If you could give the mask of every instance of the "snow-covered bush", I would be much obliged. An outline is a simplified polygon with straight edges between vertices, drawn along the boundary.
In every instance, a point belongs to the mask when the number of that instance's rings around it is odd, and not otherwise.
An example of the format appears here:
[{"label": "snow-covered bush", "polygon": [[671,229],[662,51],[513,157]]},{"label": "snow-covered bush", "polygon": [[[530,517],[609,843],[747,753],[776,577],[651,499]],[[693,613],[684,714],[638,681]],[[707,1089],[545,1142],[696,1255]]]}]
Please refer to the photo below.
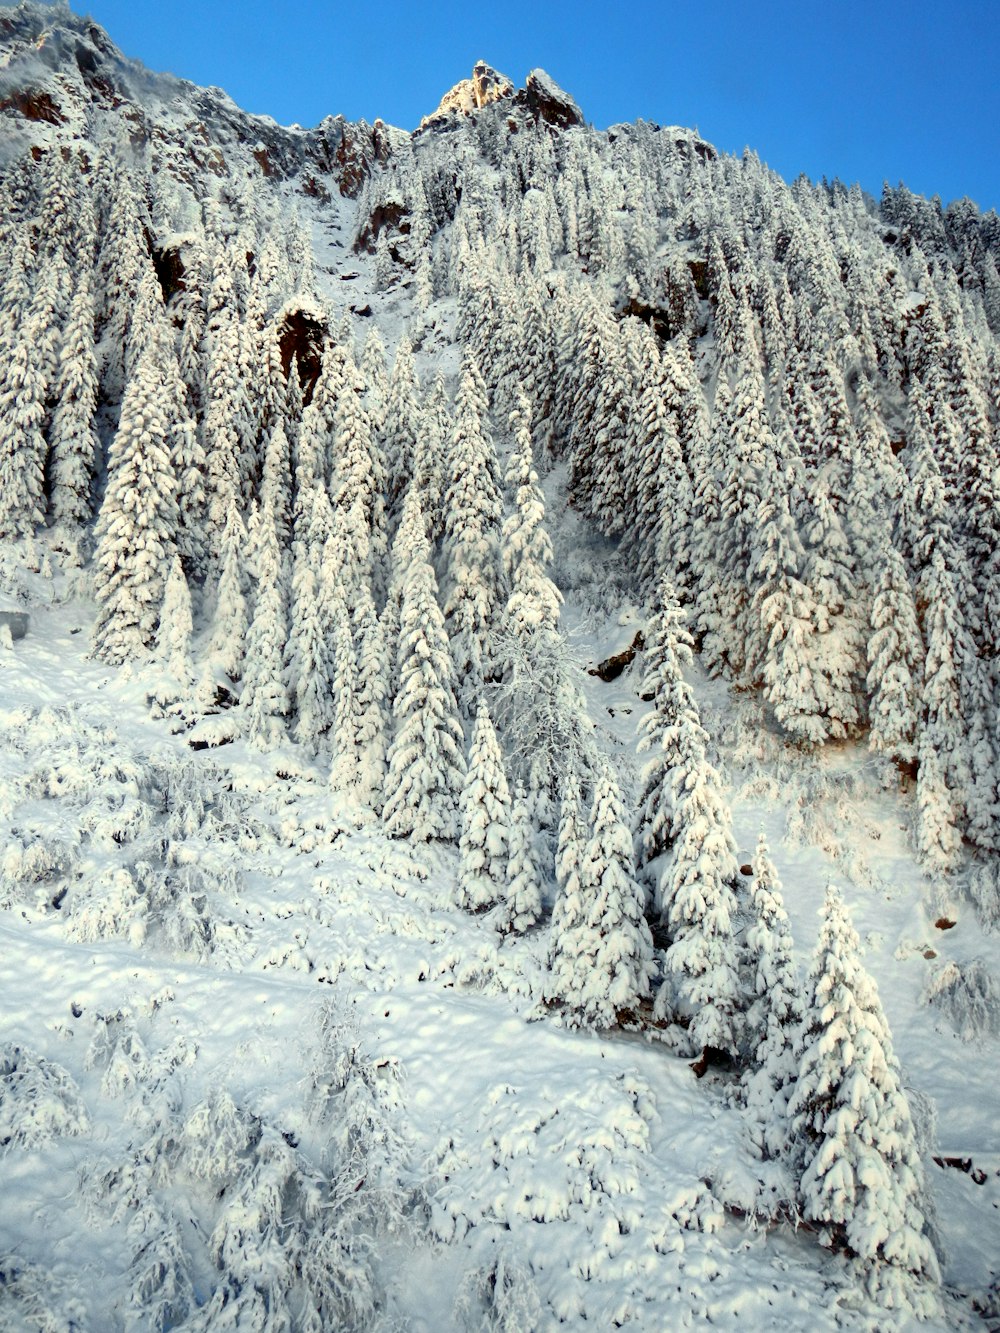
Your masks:
[{"label": "snow-covered bush", "polygon": [[82,1135],[89,1131],[89,1118],[75,1081],[65,1069],[21,1045],[9,1043],[0,1048],[0,1148],[36,1149],[53,1138]]},{"label": "snow-covered bush", "polygon": [[924,998],[934,1011],[941,1013],[963,1041],[971,1042],[978,1039],[1000,1035],[1000,983],[987,964],[980,958],[961,964],[951,961],[935,969],[924,991]]}]

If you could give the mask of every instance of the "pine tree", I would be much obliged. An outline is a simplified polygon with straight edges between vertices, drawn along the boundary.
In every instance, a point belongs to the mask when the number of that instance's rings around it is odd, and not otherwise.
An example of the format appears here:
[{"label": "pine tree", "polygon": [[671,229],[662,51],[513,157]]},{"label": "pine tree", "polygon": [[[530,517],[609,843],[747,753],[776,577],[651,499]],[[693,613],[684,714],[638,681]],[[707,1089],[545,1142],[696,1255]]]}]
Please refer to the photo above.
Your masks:
[{"label": "pine tree", "polygon": [[286,660],[288,691],[295,708],[294,738],[314,755],[332,720],[330,703],[332,688],[328,645],[324,634],[312,554],[307,540],[295,543],[291,596],[291,625]]},{"label": "pine tree", "polygon": [[823,921],[808,979],[797,1083],[789,1105],[792,1128],[800,1143],[797,1166],[801,1215],[821,1230],[821,1239],[826,1245],[842,1244],[859,1260],[866,1287],[887,1308],[928,1316],[939,1312],[933,1285],[939,1280],[937,1264],[919,1204],[923,1178],[914,1129],[886,1021],[875,985],[859,961],[859,942],[838,889],[829,886],[823,906]]},{"label": "pine tree", "polygon": [[[579,777],[575,767],[571,766],[566,774],[561,797],[555,863],[556,882],[560,895],[568,895],[576,902],[579,892],[579,876],[587,834],[587,830],[583,812]],[[555,913],[553,919],[553,933],[555,933]]]},{"label": "pine tree", "polygon": [[561,837],[562,890],[553,912],[551,967],[547,996],[563,1004],[568,1021],[579,1026],[606,1028],[614,1026],[622,1012],[633,1009],[648,996],[653,969],[651,936],[644,915],[644,893],[634,878],[630,836],[616,778],[607,764],[598,775],[589,822],[589,835],[580,856],[578,877],[570,867],[574,838],[568,826],[574,818],[567,809],[565,843]]},{"label": "pine tree", "polygon": [[158,715],[171,710],[180,711],[189,696],[194,678],[192,651],[193,622],[190,592],[179,556],[175,555],[171,564],[170,574],[166,582],[157,631],[154,658],[163,671],[165,678],[158,682],[153,694],[154,712]]},{"label": "pine tree", "polygon": [[365,585],[354,608],[353,618],[358,677],[357,688],[358,732],[357,738],[358,790],[360,799],[377,813],[381,812],[386,769],[389,720],[389,667],[386,641],[369,587]]},{"label": "pine tree", "polygon": [[816,678],[815,664],[816,612],[812,591],[804,581],[806,557],[790,511],[787,495],[782,493],[761,503],[759,539],[751,576],[755,587],[747,658],[752,676],[760,680],[778,723],[793,740],[808,747],[820,744],[828,737],[820,682]]},{"label": "pine tree", "polygon": [[360,723],[357,694],[357,662],[351,625],[351,617],[343,586],[338,583],[331,608],[332,628],[332,654],[334,663],[333,686],[334,704],[333,727],[333,756],[330,779],[332,789],[352,799],[356,793],[360,776],[359,761],[359,737]]},{"label": "pine tree", "polygon": [[91,490],[99,449],[95,425],[97,389],[97,371],[94,341],[94,312],[91,274],[85,271],[80,278],[73,296],[61,346],[59,372],[56,388],[56,404],[49,438],[50,508],[55,525],[69,532],[79,531],[91,518]]},{"label": "pine tree", "polygon": [[505,927],[520,934],[529,929],[540,920],[542,913],[542,899],[541,878],[535,845],[533,824],[528,800],[523,786],[519,785],[515,794],[510,814],[509,850],[507,868],[507,881],[502,916]]},{"label": "pine tree", "polygon": [[474,912],[492,906],[504,897],[511,826],[511,801],[500,746],[486,703],[481,701],[476,715],[461,799],[460,865],[456,899],[457,905]]},{"label": "pine tree", "polygon": [[287,599],[273,513],[266,507],[259,516],[253,553],[257,579],[257,594],[247,637],[245,664],[240,702],[246,721],[246,739],[251,748],[266,751],[276,748],[284,738],[284,719],[288,713],[288,699],[284,681],[283,652],[287,637]]},{"label": "pine tree", "polygon": [[647,626],[645,638],[645,671],[640,692],[641,697],[652,702],[653,708],[640,723],[639,753],[649,754],[640,774],[640,794],[636,810],[635,835],[636,864],[641,868],[646,867],[670,847],[676,834],[673,792],[675,768],[681,760],[680,729],[684,724],[697,725],[698,717],[691,690],[683,678],[683,670],[691,664],[693,644],[669,577],[664,574],[658,590],[656,607]]},{"label": "pine tree", "polygon": [[140,358],[125,394],[118,428],[109,452],[107,485],[96,528],[95,596],[100,606],[93,636],[93,654],[114,665],[144,656],[153,644],[177,530],[177,485],[170,454],[168,407],[158,370],[155,344],[151,342]]},{"label": "pine tree", "polygon": [[386,467],[388,488],[387,507],[392,528],[398,523],[404,494],[414,470],[420,426],[419,387],[413,360],[412,345],[405,333],[398,344],[389,383],[384,422]]},{"label": "pine tree", "polygon": [[744,998],[740,984],[735,935],[736,898],[733,889],[738,874],[730,815],[722,794],[720,778],[706,757],[707,738],[695,714],[682,716],[678,734],[679,757],[672,777],[675,838],[672,859],[661,875],[659,893],[661,916],[671,938],[664,960],[670,986],[665,985],[656,997],[657,1015],[667,1016],[671,1002],[680,1017],[689,1020],[689,1045],[696,1055],[711,1049],[738,1056],[741,1041],[740,1016]]},{"label": "pine tree", "polygon": [[411,565],[403,590],[398,654],[399,687],[393,707],[397,730],[388,752],[383,820],[390,836],[411,837],[416,841],[449,840],[455,836],[457,806],[464,772],[462,731],[452,685],[453,671],[433,570],[425,558],[418,558]]},{"label": "pine tree", "polygon": [[750,1003],[746,1016],[746,1069],[741,1082],[751,1144],[762,1157],[773,1159],[786,1157],[790,1146],[787,1106],[797,1073],[797,1044],[802,1016],[802,998],[793,958],[793,945],[789,921],[783,902],[781,885],[761,831],[754,859],[748,906],[750,920],[743,947]]},{"label": "pine tree", "polygon": [[903,763],[913,761],[918,720],[918,695],[923,653],[912,590],[901,556],[893,544],[887,543],[883,550],[882,567],[872,608],[872,633],[868,642],[869,671],[867,685],[871,698],[869,709],[870,724],[869,745],[872,750]]},{"label": "pine tree", "polygon": [[234,683],[242,676],[248,624],[248,610],[245,589],[245,573],[247,533],[238,509],[233,507],[228,514],[222,540],[221,567],[209,649],[210,661]]},{"label": "pine tree", "polygon": [[32,324],[29,318],[23,327],[8,328],[0,348],[4,361],[0,368],[0,537],[13,538],[29,536],[44,519],[43,470],[46,448],[44,436],[46,382],[36,364],[32,342]]},{"label": "pine tree", "polygon": [[502,553],[504,570],[510,589],[504,616],[507,632],[524,637],[540,632],[557,630],[562,596],[546,571],[552,562],[552,545],[544,525],[544,500],[532,462],[532,446],[529,426],[530,406],[526,397],[518,390],[516,407],[510,416],[515,441],[506,472],[507,486],[514,494],[515,508],[502,526]]},{"label": "pine tree", "polygon": [[499,548],[502,509],[495,451],[483,421],[485,387],[475,362],[467,357],[456,403],[457,423],[452,438],[445,508],[449,587],[445,608],[460,699],[468,715],[493,667],[493,634],[500,593]]}]

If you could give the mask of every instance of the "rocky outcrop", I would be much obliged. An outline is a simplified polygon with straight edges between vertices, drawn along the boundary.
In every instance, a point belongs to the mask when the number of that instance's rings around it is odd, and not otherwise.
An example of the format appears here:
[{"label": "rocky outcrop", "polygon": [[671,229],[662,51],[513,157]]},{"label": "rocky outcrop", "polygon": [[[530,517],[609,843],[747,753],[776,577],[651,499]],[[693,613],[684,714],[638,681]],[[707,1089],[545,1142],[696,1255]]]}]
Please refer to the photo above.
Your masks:
[{"label": "rocky outcrop", "polygon": [[288,377],[293,357],[296,363],[305,406],[311,401],[313,391],[321,370],[323,353],[329,334],[329,325],[317,309],[302,307],[286,307],[278,316],[278,338],[283,374]]},{"label": "rocky outcrop", "polygon": [[637,653],[644,649],[644,637],[640,630],[635,636],[630,646],[618,653],[602,661],[594,668],[588,668],[588,674],[599,678],[607,683],[617,679],[634,660]]},{"label": "rocky outcrop", "polygon": [[526,106],[536,118],[559,129],[585,124],[581,110],[572,98],[543,70],[535,69],[529,73],[524,91]]},{"label": "rocky outcrop", "polygon": [[446,93],[434,113],[421,121],[421,128],[449,118],[453,115],[469,115],[503,98],[511,97],[514,93],[514,86],[511,80],[483,61],[478,61],[474,67],[472,77],[461,81]]},{"label": "rocky outcrop", "polygon": [[220,178],[250,169],[272,179],[293,181],[315,198],[328,199],[333,191],[356,199],[375,164],[385,164],[409,136],[391,127],[330,116],[313,129],[280,126],[270,118],[244,112],[220,88],[202,88],[168,74],[152,73],[125,57],[98,26],[58,6],[26,3],[0,10],[0,115],[6,123],[5,135],[23,151],[47,141],[35,127],[57,126],[76,137],[100,144],[107,137],[152,150],[161,169],[194,191],[207,174]]}]

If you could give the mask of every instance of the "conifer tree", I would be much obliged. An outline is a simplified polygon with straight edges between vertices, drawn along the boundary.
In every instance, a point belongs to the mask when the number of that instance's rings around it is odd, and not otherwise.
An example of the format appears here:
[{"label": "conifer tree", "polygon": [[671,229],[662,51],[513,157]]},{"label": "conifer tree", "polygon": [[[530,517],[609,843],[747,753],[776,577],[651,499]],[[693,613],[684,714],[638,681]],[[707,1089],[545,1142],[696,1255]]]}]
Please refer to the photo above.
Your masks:
[{"label": "conifer tree", "polygon": [[72,299],[60,351],[59,375],[56,385],[56,402],[49,439],[50,507],[54,525],[69,532],[79,531],[91,518],[91,490],[99,446],[95,425],[97,390],[97,371],[94,338],[94,313],[91,274],[85,270],[81,275]]},{"label": "conifer tree", "polygon": [[390,675],[386,639],[376,611],[370,588],[366,583],[362,589],[353,612],[353,626],[358,675],[357,691],[358,731],[357,737],[358,789],[360,799],[377,813],[381,811],[386,770],[389,718],[389,693]]},{"label": "conifer tree", "polygon": [[541,878],[535,845],[533,824],[527,796],[524,787],[519,784],[511,807],[507,879],[502,917],[507,928],[518,933],[526,931],[538,922],[542,914]]},{"label": "conifer tree", "polygon": [[444,530],[443,496],[446,466],[446,447],[450,434],[451,411],[443,377],[438,373],[426,397],[420,417],[420,426],[415,448],[413,483],[417,488],[430,536],[435,543]]},{"label": "conifer tree", "polygon": [[93,637],[93,653],[113,665],[144,656],[153,644],[177,529],[177,484],[170,453],[168,405],[163,401],[163,385],[158,373],[155,343],[150,342],[139,360],[125,394],[119,425],[109,452],[107,485],[96,528],[95,595],[99,609]]},{"label": "conifer tree", "polygon": [[748,651],[748,665],[753,678],[760,680],[778,723],[793,740],[808,747],[823,743],[828,733],[821,690],[815,671],[816,610],[811,588],[805,582],[806,557],[790,511],[787,494],[782,491],[763,500],[759,510],[760,528],[757,549],[751,572],[754,589]]},{"label": "conifer tree", "polygon": [[246,653],[240,704],[246,720],[246,739],[251,748],[266,751],[276,748],[284,738],[284,720],[288,712],[288,699],[284,681],[283,653],[287,637],[287,598],[273,512],[266,508],[260,512],[253,552],[257,581],[257,593],[246,641]]},{"label": "conifer tree", "polygon": [[331,787],[336,792],[353,797],[359,784],[359,713],[356,684],[357,666],[350,614],[343,586],[338,582],[331,608],[334,709],[332,733],[334,752],[330,775]]},{"label": "conifer tree", "polygon": [[294,738],[311,753],[317,753],[321,739],[331,724],[331,697],[332,687],[328,645],[324,634],[312,556],[308,542],[296,542],[292,575],[290,630],[287,654],[288,691],[295,708]]},{"label": "conifer tree", "polygon": [[681,729],[685,723],[697,726],[698,716],[691,691],[683,677],[683,670],[691,664],[693,646],[669,576],[664,573],[657,594],[657,604],[647,626],[645,638],[645,671],[640,692],[641,697],[653,703],[653,709],[640,723],[639,753],[649,754],[640,774],[640,794],[636,809],[635,832],[636,863],[642,869],[672,846],[676,832],[673,793],[675,770],[682,757],[680,746]]},{"label": "conifer tree", "polygon": [[656,996],[656,1013],[667,1016],[672,1002],[679,1017],[688,1020],[689,1046],[695,1055],[712,1049],[737,1057],[741,1043],[740,1016],[744,999],[739,977],[735,934],[736,898],[733,890],[738,873],[729,811],[722,794],[719,776],[706,757],[707,737],[693,711],[682,717],[678,737],[679,758],[673,772],[674,845],[672,859],[661,875],[659,890],[661,917],[671,937],[664,961],[669,983]]},{"label": "conifer tree", "polygon": [[455,836],[457,806],[464,773],[463,736],[453,689],[453,669],[433,571],[425,557],[415,558],[404,583],[397,657],[399,684],[393,707],[397,730],[388,751],[383,819],[390,836],[413,838],[417,841],[449,840]]},{"label": "conifer tree", "polygon": [[583,810],[579,776],[575,766],[571,766],[565,776],[560,803],[555,863],[556,883],[560,895],[568,894],[576,900],[579,890],[579,874],[587,833]]},{"label": "conifer tree", "polygon": [[505,612],[506,632],[525,637],[540,632],[554,632],[557,628],[562,597],[546,571],[552,562],[552,545],[544,525],[544,500],[532,462],[532,447],[530,431],[530,406],[525,396],[518,390],[517,405],[511,415],[514,445],[506,472],[507,486],[514,495],[515,507],[502,526],[502,550],[504,570],[510,590]]},{"label": "conifer tree", "polygon": [[918,719],[918,695],[923,653],[912,590],[902,558],[892,542],[883,547],[881,570],[872,608],[872,633],[868,641],[868,677],[870,730],[869,745],[872,750],[904,763],[914,759]]},{"label": "conifer tree", "polygon": [[228,514],[222,540],[221,566],[210,641],[209,660],[234,683],[241,677],[245,657],[248,615],[244,576],[247,542],[247,533],[238,509],[234,506]]},{"label": "conifer tree", "polygon": [[570,826],[576,822],[570,809],[565,810],[565,839],[561,836],[562,889],[553,913],[549,998],[560,1001],[571,1024],[604,1029],[616,1025],[620,1012],[633,1009],[648,996],[653,969],[651,936],[644,915],[644,893],[634,878],[630,836],[616,778],[607,764],[598,775],[589,822],[589,834],[580,855],[578,875],[573,873],[575,838]]},{"label": "conifer tree", "polygon": [[403,497],[413,472],[419,432],[419,386],[413,361],[412,346],[408,337],[404,334],[397,347],[389,382],[384,421],[385,453],[388,492],[387,503],[390,524],[393,530],[400,517]]},{"label": "conifer tree", "polygon": [[8,328],[0,350],[4,357],[0,370],[0,537],[13,538],[29,536],[44,519],[43,471],[46,448],[44,436],[46,382],[36,364],[32,344],[32,324],[29,318],[23,327]]},{"label": "conifer tree", "polygon": [[797,1074],[797,1044],[802,1016],[802,998],[793,958],[793,945],[788,917],[784,907],[781,885],[761,831],[754,859],[748,906],[750,921],[743,948],[750,1004],[746,1015],[746,1069],[741,1080],[751,1143],[762,1158],[784,1158],[789,1152],[788,1100]]},{"label": "conifer tree", "polygon": [[159,714],[183,706],[189,695],[194,678],[192,655],[193,622],[190,592],[179,555],[175,555],[167,578],[156,637],[154,657],[166,677],[158,682],[153,695],[154,711]]},{"label": "conifer tree", "polygon": [[448,558],[449,590],[445,606],[460,699],[468,714],[493,668],[493,634],[500,593],[499,546],[502,508],[495,451],[484,422],[485,387],[476,363],[467,356],[456,403],[457,422],[452,438],[449,466],[450,472],[445,502],[446,546]]},{"label": "conifer tree", "polygon": [[474,911],[493,906],[505,897],[511,823],[511,801],[499,742],[485,701],[481,701],[475,719],[461,799],[460,865],[456,901],[459,906]]},{"label": "conifer tree", "polygon": [[886,1021],[875,985],[859,961],[859,942],[838,889],[829,886],[824,904],[822,925],[809,974],[797,1081],[789,1106],[792,1128],[798,1139],[799,1198],[802,1217],[820,1229],[821,1240],[828,1245],[842,1244],[857,1259],[868,1292],[889,1309],[927,1316],[938,1312],[934,1286],[939,1280],[937,1264],[919,1205],[923,1177],[914,1129]]}]

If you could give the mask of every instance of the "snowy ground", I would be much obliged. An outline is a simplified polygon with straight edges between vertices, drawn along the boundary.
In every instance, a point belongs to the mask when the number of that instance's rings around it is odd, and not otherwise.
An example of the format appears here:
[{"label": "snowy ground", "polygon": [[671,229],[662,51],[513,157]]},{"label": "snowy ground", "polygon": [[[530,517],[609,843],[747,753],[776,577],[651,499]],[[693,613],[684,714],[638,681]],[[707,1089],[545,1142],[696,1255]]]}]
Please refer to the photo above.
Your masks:
[{"label": "snowy ground", "polygon": [[[869,1324],[838,1283],[838,1264],[805,1235],[748,1228],[736,1211],[748,1179],[738,1116],[711,1075],[699,1082],[685,1063],[636,1035],[597,1036],[565,1030],[540,1002],[546,930],[514,943],[449,906],[455,860],[445,851],[415,854],[335,809],[321,769],[290,748],[261,758],[238,744],[196,753],[146,710],[143,674],[115,673],[86,659],[92,607],[72,600],[42,604],[54,585],[34,579],[31,631],[0,666],[0,816],[3,822],[0,1038],[62,1068],[73,1082],[57,1085],[51,1069],[19,1082],[6,1048],[0,1122],[0,1264],[14,1327],[114,1328],[126,1324],[138,1253],[136,1213],[106,1181],[147,1152],[151,1124],[181,1126],[220,1088],[315,1164],[323,1159],[323,1130],[310,1110],[309,1077],[321,1062],[323,1005],[356,1025],[365,1060],[399,1078],[400,1175],[425,1198],[417,1225],[378,1241],[388,1314],[416,1331],[480,1326],[489,1273],[506,1296],[510,1328],[577,1326],[811,1328]],[[853,749],[791,765],[751,711],[716,682],[697,680],[698,697],[729,779],[741,860],[764,827],[780,870],[802,960],[813,943],[820,897],[829,878],[843,886],[895,1035],[909,1088],[937,1110],[936,1155],[972,1160],[971,1172],[927,1164],[953,1301],[948,1326],[972,1317],[968,1297],[986,1289],[1000,1253],[1000,1142],[995,1097],[996,1035],[967,1042],[921,998],[938,967],[999,952],[965,907],[953,903],[954,929],[935,928],[939,899],[909,856],[907,799],[884,789],[882,770]],[[190,1288],[201,1302],[218,1283],[209,1238],[220,1217],[195,1168],[180,1161],[148,1186],[162,1213],[177,1220]],[[628,772],[641,710],[634,671],[610,685],[581,676],[605,746]],[[583,666],[631,642],[638,613],[595,611],[603,596],[571,600],[564,617]],[[32,1291],[54,1318],[41,1323]]]}]

